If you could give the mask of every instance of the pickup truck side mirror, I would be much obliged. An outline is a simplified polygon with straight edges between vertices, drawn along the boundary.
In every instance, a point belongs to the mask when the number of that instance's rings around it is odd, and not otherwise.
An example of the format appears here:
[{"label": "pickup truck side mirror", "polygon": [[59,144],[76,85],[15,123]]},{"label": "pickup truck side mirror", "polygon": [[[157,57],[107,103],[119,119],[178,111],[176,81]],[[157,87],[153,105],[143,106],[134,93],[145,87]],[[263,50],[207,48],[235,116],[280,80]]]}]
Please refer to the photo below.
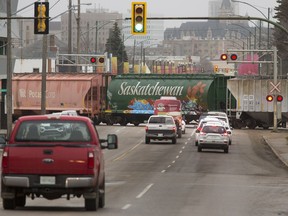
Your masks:
[{"label": "pickup truck side mirror", "polygon": [[5,137],[1,136],[0,137],[0,149],[3,149],[6,145],[6,141]]},{"label": "pickup truck side mirror", "polygon": [[[108,134],[107,136],[107,140],[105,139],[100,139],[101,147],[103,149],[107,148],[108,149],[117,149],[118,147],[118,139],[117,135],[113,134]],[[107,145],[106,145],[102,143],[106,143],[107,141]]]}]

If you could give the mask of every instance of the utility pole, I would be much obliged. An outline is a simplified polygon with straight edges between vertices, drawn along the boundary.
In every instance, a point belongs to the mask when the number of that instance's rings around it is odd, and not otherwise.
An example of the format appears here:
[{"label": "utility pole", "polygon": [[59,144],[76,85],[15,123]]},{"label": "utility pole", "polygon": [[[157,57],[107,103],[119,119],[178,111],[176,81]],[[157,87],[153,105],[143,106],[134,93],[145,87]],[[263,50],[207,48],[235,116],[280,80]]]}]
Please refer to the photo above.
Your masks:
[{"label": "utility pole", "polygon": [[11,1],[9,0],[6,1],[7,7],[7,18],[8,16],[7,23],[7,68],[7,88],[6,103],[7,123],[7,137],[9,137],[11,133],[12,129],[12,113],[13,109],[12,100],[12,72],[13,74],[12,67],[12,52],[11,47],[12,43],[11,34]]},{"label": "utility pole", "polygon": [[[81,63],[79,61],[79,56],[78,56],[80,53],[80,11],[81,13],[80,8],[80,0],[78,0],[78,8],[77,23],[77,63]],[[81,66],[77,66],[77,72],[79,72],[79,67]]]},{"label": "utility pole", "polygon": [[132,66],[132,72],[134,73],[135,59],[135,54],[136,44],[136,40],[134,39],[133,53]]},{"label": "utility pole", "polygon": [[96,25],[94,26],[96,26],[95,31],[95,54],[99,53],[98,52],[98,21],[96,21]]},{"label": "utility pole", "polygon": [[[41,91],[41,114],[46,114],[46,74],[47,76],[46,71],[47,65],[46,67],[47,59],[47,34],[43,34],[42,54],[42,74]],[[48,2],[48,0],[45,0],[45,2]]]},{"label": "utility pole", "polygon": [[[68,54],[71,54],[72,52],[72,0],[69,0],[68,13]],[[68,72],[71,72],[71,66],[66,67],[68,68]],[[71,56],[68,57],[69,61],[71,61]]]}]

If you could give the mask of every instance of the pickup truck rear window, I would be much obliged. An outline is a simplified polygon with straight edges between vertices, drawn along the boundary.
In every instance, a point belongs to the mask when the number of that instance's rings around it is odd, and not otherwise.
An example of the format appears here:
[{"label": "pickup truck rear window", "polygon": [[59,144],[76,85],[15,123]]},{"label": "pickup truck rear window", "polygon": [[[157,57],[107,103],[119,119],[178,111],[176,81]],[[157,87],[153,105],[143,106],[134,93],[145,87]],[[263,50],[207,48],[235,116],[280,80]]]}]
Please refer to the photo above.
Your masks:
[{"label": "pickup truck rear window", "polygon": [[172,118],[164,117],[151,117],[149,121],[150,124],[160,124],[158,123],[163,124],[173,124],[173,122]]},{"label": "pickup truck rear window", "polygon": [[24,141],[22,142],[33,141],[47,141],[52,142],[50,141],[71,142],[87,142],[91,140],[90,132],[87,126],[84,122],[78,121],[53,120],[52,120],[45,121],[26,121],[21,123],[16,133],[15,140],[19,142]]}]

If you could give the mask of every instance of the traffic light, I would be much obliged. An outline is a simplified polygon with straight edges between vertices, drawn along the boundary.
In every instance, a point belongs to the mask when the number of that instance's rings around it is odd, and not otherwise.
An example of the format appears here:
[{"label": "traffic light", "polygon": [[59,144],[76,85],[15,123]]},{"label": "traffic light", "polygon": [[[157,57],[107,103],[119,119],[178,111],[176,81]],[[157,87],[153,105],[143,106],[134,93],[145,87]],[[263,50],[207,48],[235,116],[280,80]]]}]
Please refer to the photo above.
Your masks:
[{"label": "traffic light", "polygon": [[132,2],[131,19],[131,33],[134,35],[142,35],[147,33],[147,22],[146,24],[147,17],[146,2]]},{"label": "traffic light", "polygon": [[219,70],[218,65],[214,65],[214,72],[218,72]]},{"label": "traffic light", "polygon": [[35,2],[34,5],[34,34],[49,34],[49,2]]},{"label": "traffic light", "polygon": [[266,99],[268,102],[272,102],[273,100],[273,96],[272,95],[268,95],[267,94]]}]

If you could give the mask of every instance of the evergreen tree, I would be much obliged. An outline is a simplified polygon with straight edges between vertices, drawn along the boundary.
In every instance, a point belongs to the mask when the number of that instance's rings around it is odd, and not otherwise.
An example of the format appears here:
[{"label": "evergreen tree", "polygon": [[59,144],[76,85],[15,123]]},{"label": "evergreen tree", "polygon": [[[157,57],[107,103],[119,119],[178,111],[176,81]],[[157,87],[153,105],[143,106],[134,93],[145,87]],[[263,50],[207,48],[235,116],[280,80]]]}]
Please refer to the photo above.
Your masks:
[{"label": "evergreen tree", "polygon": [[128,61],[127,51],[126,53],[124,42],[122,39],[122,35],[117,22],[115,22],[115,23],[112,30],[110,31],[109,36],[106,43],[106,51],[114,57],[117,57],[118,73],[123,73],[123,69],[124,63]]},{"label": "evergreen tree", "polygon": [[[282,61],[282,68],[287,68],[288,66],[288,34],[279,28],[275,27],[274,36],[274,43],[277,48],[278,52],[278,57],[279,55]],[[275,7],[275,11],[276,11],[274,18],[276,18],[278,23],[285,28],[288,29],[288,12],[287,14],[288,8],[288,0],[277,0],[277,2],[279,5]]]}]

